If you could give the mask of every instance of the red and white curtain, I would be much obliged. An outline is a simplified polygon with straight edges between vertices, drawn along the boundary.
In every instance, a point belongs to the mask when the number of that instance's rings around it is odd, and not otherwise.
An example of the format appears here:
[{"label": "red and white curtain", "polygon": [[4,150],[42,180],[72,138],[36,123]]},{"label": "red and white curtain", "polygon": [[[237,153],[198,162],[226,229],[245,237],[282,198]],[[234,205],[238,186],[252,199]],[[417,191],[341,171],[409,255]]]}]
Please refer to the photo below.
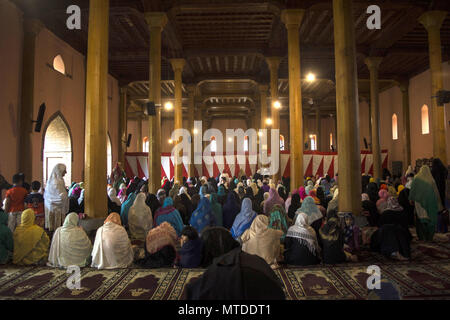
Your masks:
[{"label": "red and white curtain", "polygon": [[[226,172],[231,176],[237,176],[241,168],[248,177],[255,174],[258,169],[254,155],[213,155],[207,159],[203,159],[202,164],[195,164],[195,176],[217,177],[221,172]],[[304,176],[323,176],[327,174],[332,177],[337,173],[338,167],[338,157],[336,152],[305,151],[303,156],[304,164]],[[138,176],[139,178],[148,177],[147,153],[125,153],[125,171],[128,177]],[[165,176],[171,179],[174,175],[174,158],[168,153],[163,153],[161,157],[161,178]],[[361,151],[361,173],[373,175],[373,159],[371,151]],[[290,176],[290,156],[289,151],[281,151],[280,158],[280,167],[284,177]],[[388,159],[388,150],[382,150],[382,167],[387,169]],[[183,158],[183,175],[188,178],[188,159],[185,155]]]}]

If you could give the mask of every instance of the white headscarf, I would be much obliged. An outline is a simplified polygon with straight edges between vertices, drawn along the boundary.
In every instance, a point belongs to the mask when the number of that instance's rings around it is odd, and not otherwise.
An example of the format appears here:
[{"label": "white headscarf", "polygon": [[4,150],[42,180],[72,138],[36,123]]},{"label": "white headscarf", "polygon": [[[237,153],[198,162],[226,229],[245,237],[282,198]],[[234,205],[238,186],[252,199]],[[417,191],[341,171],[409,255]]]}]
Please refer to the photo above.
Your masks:
[{"label": "white headscarf", "polygon": [[286,237],[290,237],[295,238],[303,245],[304,245],[308,248],[310,252],[316,255],[320,252],[320,248],[318,244],[317,237],[315,231],[308,223],[308,217],[304,212],[299,212],[296,217],[295,224],[289,228],[287,232]]},{"label": "white headscarf", "polygon": [[69,208],[69,200],[63,177],[63,172],[66,171],[66,166],[63,164],[57,164],[53,169],[50,177],[45,188],[44,196],[44,200],[45,208],[49,211],[53,211],[55,207],[60,208],[64,214],[68,212]]},{"label": "white headscarf", "polygon": [[189,194],[188,195],[187,188],[184,186],[182,186],[179,191],[178,195],[180,195],[180,196],[184,193],[190,200],[191,198]]},{"label": "white headscarf", "polygon": [[49,266],[58,267],[67,267],[73,265],[81,267],[86,266],[87,261],[91,254],[92,248],[91,242],[85,232],[81,227],[78,227],[78,223],[79,219],[76,213],[73,212],[65,217],[64,225],[56,230],[53,236],[49,254]]},{"label": "white headscarf", "polygon": [[120,215],[117,219],[118,223],[112,221],[108,221],[101,227],[97,231],[92,253],[92,262],[91,266],[100,269],[104,269],[127,268],[133,261],[134,256],[132,247],[125,228],[120,225]]},{"label": "white headscarf", "polygon": [[120,200],[117,196],[117,193],[114,187],[108,187],[108,196],[112,202],[113,202],[119,206],[122,204]]},{"label": "white headscarf", "polygon": [[153,223],[152,213],[150,209],[145,202],[147,196],[143,193],[139,193],[136,197],[133,206],[129,209],[128,218],[128,223],[130,234],[132,239],[145,240],[146,236],[148,232],[152,227]]}]

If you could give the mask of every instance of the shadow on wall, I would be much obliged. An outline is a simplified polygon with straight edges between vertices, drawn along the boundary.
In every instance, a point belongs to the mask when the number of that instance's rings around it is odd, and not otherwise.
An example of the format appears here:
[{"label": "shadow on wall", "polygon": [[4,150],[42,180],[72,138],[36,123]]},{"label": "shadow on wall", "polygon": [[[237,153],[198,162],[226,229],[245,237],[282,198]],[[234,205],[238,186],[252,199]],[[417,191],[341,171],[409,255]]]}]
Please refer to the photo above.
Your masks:
[{"label": "shadow on wall", "polygon": [[17,137],[17,117],[15,112],[13,103],[10,103],[8,107],[10,121],[12,129],[12,130],[14,137]]}]

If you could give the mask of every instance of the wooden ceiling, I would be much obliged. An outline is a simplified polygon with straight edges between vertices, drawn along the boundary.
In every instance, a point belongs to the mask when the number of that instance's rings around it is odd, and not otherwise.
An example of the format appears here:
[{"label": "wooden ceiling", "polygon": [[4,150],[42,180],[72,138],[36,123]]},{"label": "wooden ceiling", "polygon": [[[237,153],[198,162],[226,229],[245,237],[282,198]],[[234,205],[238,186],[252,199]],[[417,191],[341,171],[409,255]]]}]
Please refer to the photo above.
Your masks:
[{"label": "wooden ceiling", "polygon": [[[162,80],[162,98],[173,98],[173,72],[168,58],[185,58],[187,62],[183,72],[183,83],[188,84],[197,84],[201,94],[211,98],[216,96],[217,100],[205,100],[205,104],[219,112],[223,108],[241,107],[243,101],[230,99],[246,98],[245,107],[249,110],[255,107],[247,103],[258,98],[257,83],[269,83],[270,74],[264,57],[271,56],[282,56],[279,71],[279,85],[280,99],[287,99],[288,91],[287,31],[280,18],[281,11],[286,8],[301,8],[306,10],[300,30],[300,42],[302,78],[309,72],[314,72],[319,80],[314,84],[303,83],[302,88],[305,100],[310,98],[323,105],[334,105],[334,48],[332,0],[110,0],[109,72],[119,80],[121,86],[130,84],[130,93],[138,103],[144,100],[148,92],[149,44],[150,37],[143,13],[149,11],[165,11],[169,21],[162,34]],[[381,64],[379,78],[388,80],[382,88],[389,87],[390,80],[417,75],[429,67],[427,32],[417,19],[424,11],[437,9],[450,11],[450,0],[354,0],[354,18],[358,73],[359,79],[369,79],[368,70],[364,63],[365,56],[375,55],[385,57]],[[14,0],[27,16],[37,17],[54,33],[84,55],[87,51],[89,0]],[[66,8],[74,3],[82,8],[82,30],[67,30],[66,25]],[[381,6],[382,20],[382,30],[367,30],[367,7],[372,4]],[[444,61],[450,59],[450,13],[441,30]],[[360,93],[364,95],[367,86],[361,83]],[[234,88],[228,90],[230,83]]]}]

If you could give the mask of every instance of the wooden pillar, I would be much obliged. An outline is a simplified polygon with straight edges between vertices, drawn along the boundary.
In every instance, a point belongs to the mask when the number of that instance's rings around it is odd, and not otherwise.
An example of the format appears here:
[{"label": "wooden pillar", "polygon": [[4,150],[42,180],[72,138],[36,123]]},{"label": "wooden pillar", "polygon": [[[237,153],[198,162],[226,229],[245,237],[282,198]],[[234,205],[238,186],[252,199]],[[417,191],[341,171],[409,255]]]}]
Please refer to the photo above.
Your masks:
[{"label": "wooden pillar", "polygon": [[[260,126],[259,126],[261,130],[266,129],[266,120],[268,116],[267,107],[267,97],[268,85],[264,84],[261,84],[257,87],[259,88],[260,98]],[[259,161],[259,167],[262,168],[267,167],[267,165],[261,163],[261,161],[260,157],[258,157]],[[260,142],[259,146],[260,150],[263,146]],[[266,152],[264,149],[264,154],[266,154]],[[259,141],[261,141],[260,137]]]},{"label": "wooden pillar", "polygon": [[335,53],[336,85],[337,118],[339,146],[338,157],[338,171],[339,201],[338,208],[340,213],[350,212],[356,215],[360,215],[361,203],[361,170],[359,132],[358,84],[357,79],[357,72],[356,57],[354,23],[352,5],[352,0],[333,0],[334,37]]},{"label": "wooden pillar", "polygon": [[317,150],[319,151],[321,150],[320,129],[320,109],[318,105],[316,105],[315,114],[315,126],[316,142]]},{"label": "wooden pillar", "polygon": [[109,27],[109,0],[90,1],[89,14],[88,45],[87,60],[86,98],[85,149],[85,192],[84,196],[85,202],[85,213],[90,217],[107,217],[108,211],[106,194],[107,180],[107,143],[108,113],[108,49]]},{"label": "wooden pillar", "polygon": [[163,12],[146,12],[145,16],[150,32],[150,49],[149,92],[149,101],[155,102],[156,108],[156,115],[149,115],[149,131],[148,135],[149,143],[148,164],[149,174],[149,183],[148,185],[150,193],[156,193],[161,185],[161,33],[167,22],[167,15]]},{"label": "wooden pillar", "polygon": [[410,122],[409,99],[409,80],[406,79],[400,82],[400,89],[402,93],[402,108],[403,130],[403,150],[404,154],[405,168],[411,165],[411,149],[410,126]]},{"label": "wooden pillar", "polygon": [[300,61],[300,43],[299,30],[305,11],[302,9],[288,9],[282,11],[282,19],[288,31],[288,59],[289,81],[289,106],[290,128],[290,175],[291,181],[290,189],[293,190],[303,184],[304,177],[303,162],[303,128],[302,105],[301,80]]},{"label": "wooden pillar", "polygon": [[195,176],[194,153],[194,141],[193,143],[194,134],[193,130],[194,128],[195,106],[195,92],[196,86],[194,85],[187,85],[188,97],[188,129],[190,133],[191,137],[191,146],[190,163],[188,167],[188,175],[189,177],[193,177]]},{"label": "wooden pillar", "polygon": [[[280,129],[280,109],[275,108],[275,104],[278,100],[278,71],[281,59],[280,57],[267,57],[266,59],[270,72],[270,87],[271,101],[270,106],[272,122],[272,129]],[[280,167],[278,171],[273,175],[273,179],[276,183],[280,179],[280,175],[281,167]],[[271,146],[271,153],[275,152],[274,148],[275,147]],[[278,162],[281,166],[279,157],[278,158]],[[279,155],[279,149],[277,154]]]},{"label": "wooden pillar", "polygon": [[23,25],[24,30],[23,49],[23,54],[22,59],[23,63],[22,74],[22,90],[20,112],[19,129],[18,166],[18,170],[26,175],[24,176],[30,184],[32,180],[32,163],[33,155],[31,143],[31,137],[33,129],[33,125],[34,89],[35,61],[35,52],[36,38],[43,27],[43,24],[39,21],[35,19],[29,19],[25,18]]},{"label": "wooden pillar", "polygon": [[136,141],[137,145],[136,150],[137,152],[141,152],[143,151],[143,147],[142,128],[142,116],[140,115],[138,115],[137,122],[137,130]]},{"label": "wooden pillar", "polygon": [[118,147],[118,157],[119,161],[123,168],[125,161],[125,154],[127,151],[127,107],[127,87],[120,87],[120,94],[119,117],[119,131],[118,138],[119,136]]},{"label": "wooden pillar", "polygon": [[[174,128],[175,130],[183,128],[182,119],[182,74],[184,66],[186,61],[183,59],[171,59],[170,62],[174,71],[174,84],[175,86],[174,91],[175,95],[174,118]],[[179,163],[176,157],[174,157],[174,172],[175,180],[182,184],[183,178],[183,174],[182,165],[183,167],[182,159],[182,155],[180,152],[179,156],[181,161]],[[181,143],[181,139],[177,141],[174,141],[174,145]]]},{"label": "wooden pillar", "polygon": [[370,72],[370,106],[371,124],[371,128],[372,132],[371,137],[373,161],[373,176],[375,179],[382,178],[381,160],[380,132],[380,119],[379,96],[379,89],[378,74],[379,66],[382,61],[382,57],[369,57],[364,60]]},{"label": "wooden pillar", "polygon": [[[440,34],[441,27],[448,13],[444,11],[430,11],[425,13],[419,18],[419,22],[425,27],[428,33],[429,49],[429,57],[430,61],[432,96],[436,96],[437,92],[443,89],[442,56],[442,50]],[[432,121],[433,155],[434,158],[439,158],[447,167],[446,140],[446,135],[445,130],[446,126],[445,115],[445,107],[437,105],[437,98],[432,98],[432,104],[431,113]]]}]

